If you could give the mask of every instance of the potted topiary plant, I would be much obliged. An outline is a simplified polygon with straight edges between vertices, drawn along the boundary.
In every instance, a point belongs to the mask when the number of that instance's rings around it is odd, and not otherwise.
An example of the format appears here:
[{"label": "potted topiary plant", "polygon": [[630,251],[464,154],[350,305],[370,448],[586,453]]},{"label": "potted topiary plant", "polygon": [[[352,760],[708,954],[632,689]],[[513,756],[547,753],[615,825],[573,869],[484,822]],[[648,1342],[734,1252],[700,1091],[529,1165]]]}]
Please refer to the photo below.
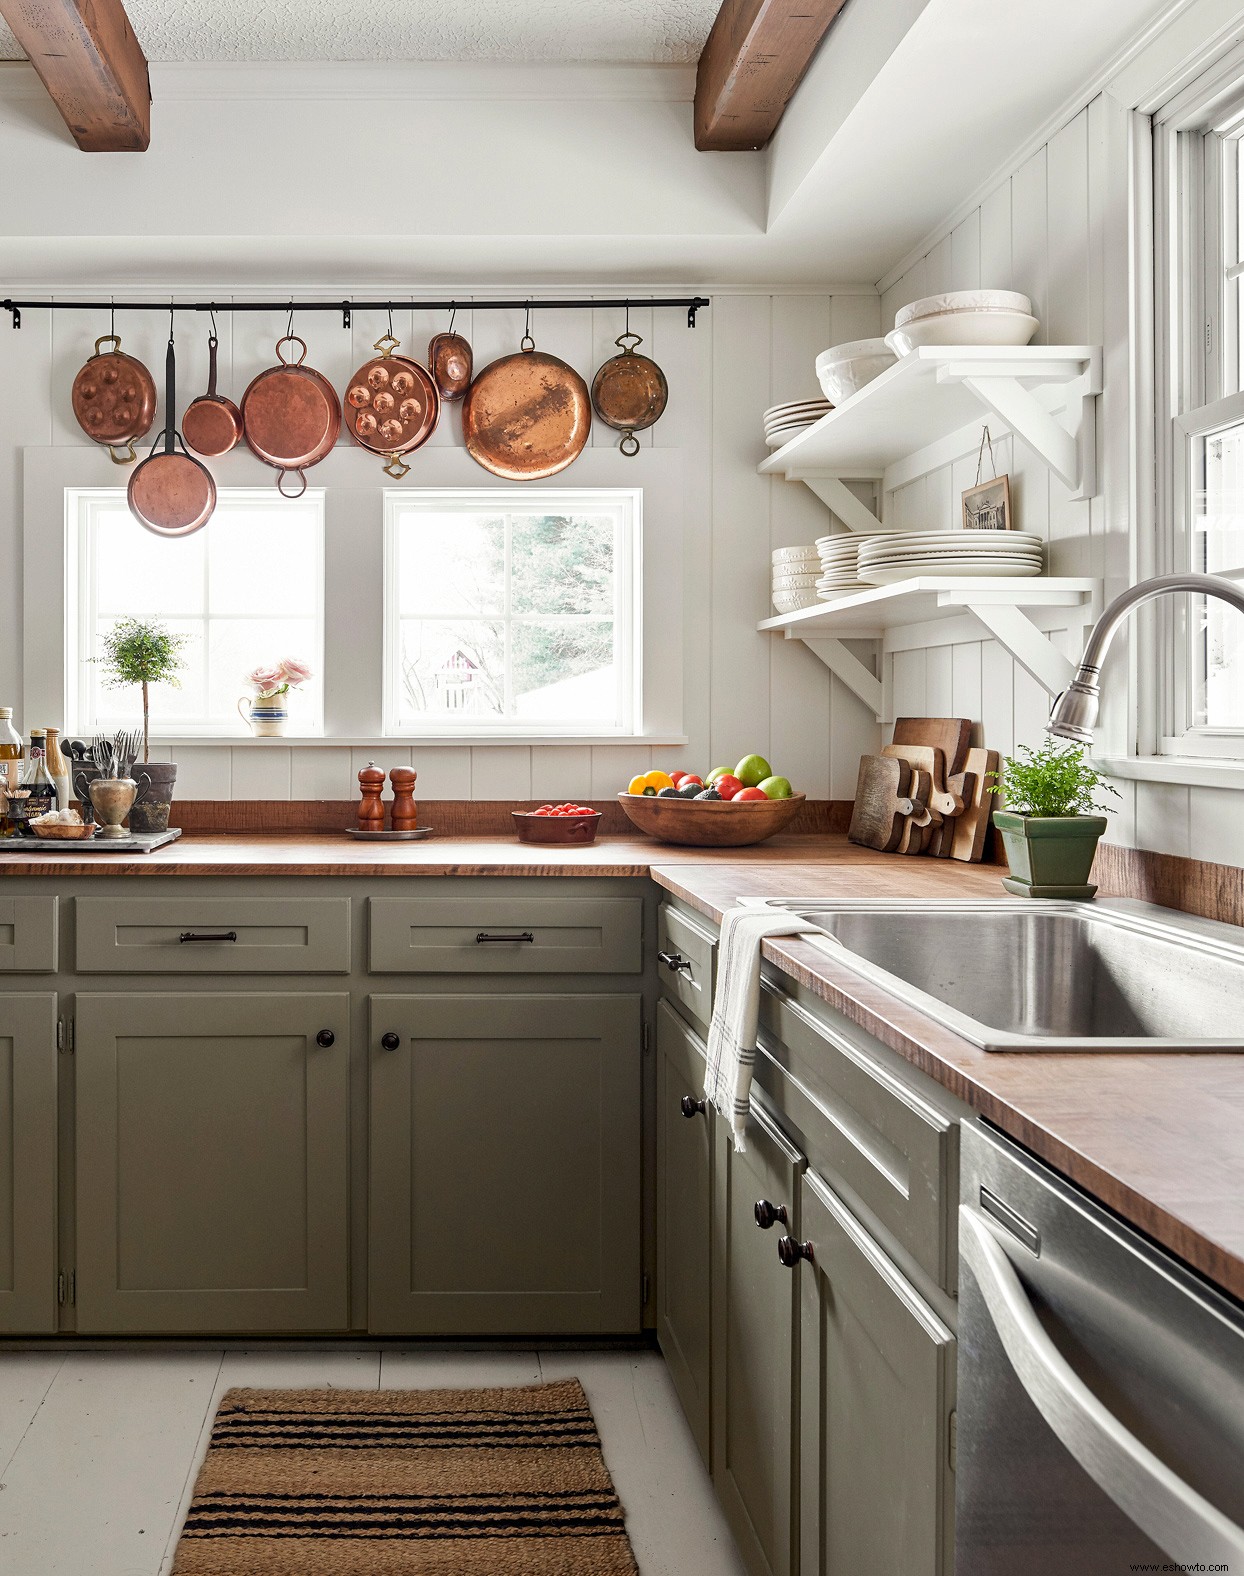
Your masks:
[{"label": "potted topiary plant", "polygon": [[1037,751],[1021,746],[1018,758],[1005,757],[1001,773],[991,774],[1008,807],[994,811],[993,820],[1002,837],[1011,874],[1002,881],[1007,890],[1022,896],[1069,899],[1091,899],[1098,888],[1089,881],[1097,844],[1108,824],[1096,797],[1102,792],[1118,794],[1087,761],[1081,745],[1062,747],[1052,739]]},{"label": "potted topiary plant", "polygon": [[159,621],[143,621],[132,617],[120,620],[103,638],[100,661],[109,671],[109,687],[141,686],[142,699],[143,766],[134,770],[140,789],[128,816],[131,832],[152,833],[167,830],[177,770],[175,763],[149,761],[149,687],[160,682],[179,686],[178,673],[185,664],[180,652],[188,637],[172,633]]}]

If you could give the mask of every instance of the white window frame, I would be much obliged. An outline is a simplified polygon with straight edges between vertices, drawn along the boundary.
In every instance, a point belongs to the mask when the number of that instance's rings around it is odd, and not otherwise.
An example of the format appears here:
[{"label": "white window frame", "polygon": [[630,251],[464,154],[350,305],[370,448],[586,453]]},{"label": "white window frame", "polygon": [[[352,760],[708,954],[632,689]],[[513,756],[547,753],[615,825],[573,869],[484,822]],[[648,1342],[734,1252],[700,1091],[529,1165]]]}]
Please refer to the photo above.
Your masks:
[{"label": "white window frame", "polygon": [[[386,738],[446,738],[459,731],[464,737],[505,742],[538,735],[549,740],[595,738],[606,740],[629,738],[643,733],[643,491],[637,488],[537,489],[525,483],[511,488],[384,490],[384,542],[383,727]],[[615,533],[614,621],[619,685],[618,716],[612,726],[587,727],[582,720],[560,722],[522,718],[487,719],[473,714],[457,722],[437,715],[415,722],[399,718],[397,677],[401,646],[400,616],[397,604],[397,546],[399,519],[414,510],[442,513],[531,513],[568,514],[617,510]],[[467,622],[477,615],[459,612],[444,618]],[[513,622],[508,613],[498,621]]]},{"label": "white window frame", "polygon": [[[1239,382],[1237,292],[1230,278],[1239,263],[1237,199],[1240,139],[1244,132],[1244,50],[1236,49],[1217,62],[1154,115],[1155,356],[1156,476],[1157,521],[1154,572],[1175,573],[1191,569],[1194,452],[1201,441],[1244,420],[1244,393],[1231,392]],[[1163,599],[1152,611],[1154,634],[1152,754],[1170,760],[1244,761],[1244,728],[1207,727],[1194,722],[1198,681],[1189,622],[1192,604],[1187,598]]]},{"label": "white window frame", "polygon": [[[74,734],[95,729],[95,720],[88,715],[89,679],[85,663],[94,646],[97,623],[96,585],[93,570],[94,540],[92,525],[99,508],[125,506],[125,488],[109,487],[76,487],[65,489],[66,520],[64,682],[66,728]],[[319,703],[314,715],[303,719],[304,734],[313,738],[323,736],[325,645],[325,500],[323,488],[308,488],[300,500],[317,505],[314,524],[306,540],[306,550],[322,566],[316,589],[313,640],[305,655],[319,684]],[[189,739],[235,740],[239,730],[235,720],[218,723],[195,723],[178,719],[171,724],[152,724],[153,741],[171,734]],[[281,514],[289,504],[271,488],[219,488],[217,506],[242,503],[248,510]],[[246,692],[245,674],[237,674],[238,696]]]}]

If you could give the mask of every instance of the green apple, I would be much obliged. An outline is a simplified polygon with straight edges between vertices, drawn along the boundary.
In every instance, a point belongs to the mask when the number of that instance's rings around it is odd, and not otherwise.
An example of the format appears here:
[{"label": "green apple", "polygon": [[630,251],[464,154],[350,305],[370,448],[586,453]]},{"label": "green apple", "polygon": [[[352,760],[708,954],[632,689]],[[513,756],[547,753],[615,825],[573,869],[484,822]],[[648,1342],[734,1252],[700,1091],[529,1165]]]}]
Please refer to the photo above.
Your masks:
[{"label": "green apple", "polygon": [[792,796],[792,788],[789,780],[783,777],[770,775],[758,784],[762,792],[770,799],[783,799]]},{"label": "green apple", "polygon": [[729,767],[718,766],[713,768],[707,775],[705,779],[706,786],[711,786],[719,777],[729,774],[731,770]]},{"label": "green apple", "polygon": [[746,787],[759,786],[772,775],[772,766],[759,754],[749,754],[740,760],[733,772]]}]

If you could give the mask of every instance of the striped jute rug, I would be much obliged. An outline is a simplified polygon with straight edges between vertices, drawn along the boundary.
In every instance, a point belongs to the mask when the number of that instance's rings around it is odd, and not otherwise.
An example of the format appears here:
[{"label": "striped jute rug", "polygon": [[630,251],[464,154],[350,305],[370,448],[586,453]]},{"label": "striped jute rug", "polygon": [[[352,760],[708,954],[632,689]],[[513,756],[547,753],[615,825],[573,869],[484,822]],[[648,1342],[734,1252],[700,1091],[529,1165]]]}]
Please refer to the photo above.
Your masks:
[{"label": "striped jute rug", "polygon": [[520,1388],[424,1391],[232,1390],[221,1400],[173,1567],[174,1576],[633,1576],[638,1571],[583,1387],[574,1379]]}]

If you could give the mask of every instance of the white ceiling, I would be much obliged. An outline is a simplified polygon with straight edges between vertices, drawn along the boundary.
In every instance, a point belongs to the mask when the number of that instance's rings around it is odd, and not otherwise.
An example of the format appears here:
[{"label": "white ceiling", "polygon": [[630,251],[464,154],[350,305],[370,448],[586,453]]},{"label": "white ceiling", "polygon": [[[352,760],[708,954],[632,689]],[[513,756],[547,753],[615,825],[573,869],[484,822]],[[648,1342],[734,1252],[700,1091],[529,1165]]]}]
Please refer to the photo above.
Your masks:
[{"label": "white ceiling", "polygon": [[[457,61],[522,61],[688,63],[697,60],[720,0],[391,0],[385,5],[360,6],[357,0],[245,0],[126,0],[127,11],[148,59],[154,62]],[[0,59],[24,58],[10,30],[0,21]]]}]

